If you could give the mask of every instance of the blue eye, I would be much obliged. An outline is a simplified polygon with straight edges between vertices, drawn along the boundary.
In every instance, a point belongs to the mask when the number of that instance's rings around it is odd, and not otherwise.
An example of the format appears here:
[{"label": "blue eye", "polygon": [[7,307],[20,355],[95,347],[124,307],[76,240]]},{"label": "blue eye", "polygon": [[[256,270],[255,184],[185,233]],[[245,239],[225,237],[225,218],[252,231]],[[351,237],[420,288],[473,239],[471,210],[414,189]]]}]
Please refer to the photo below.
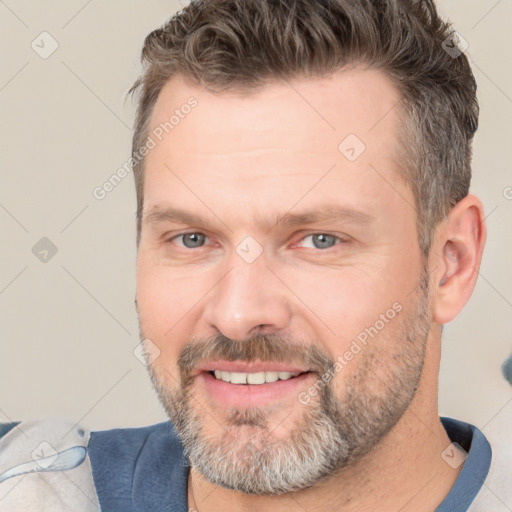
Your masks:
[{"label": "blue eye", "polygon": [[[334,246],[340,240],[337,236],[321,233],[310,235],[303,238],[302,243],[304,247],[320,249],[328,249]],[[304,241],[310,239],[311,243],[309,244]]]},{"label": "blue eye", "polygon": [[181,239],[183,246],[191,249],[200,247],[204,245],[206,240],[206,235],[199,233],[189,233],[178,236],[177,239]]}]

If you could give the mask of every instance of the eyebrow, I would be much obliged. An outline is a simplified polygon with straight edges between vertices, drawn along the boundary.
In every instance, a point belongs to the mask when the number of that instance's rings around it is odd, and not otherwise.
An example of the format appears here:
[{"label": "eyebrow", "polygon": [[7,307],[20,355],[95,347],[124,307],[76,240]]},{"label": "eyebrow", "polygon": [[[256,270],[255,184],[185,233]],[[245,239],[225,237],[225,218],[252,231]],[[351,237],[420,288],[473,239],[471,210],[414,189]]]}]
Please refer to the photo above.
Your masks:
[{"label": "eyebrow", "polygon": [[[293,213],[290,211],[284,214],[259,219],[262,225],[268,226],[270,231],[279,225],[287,227],[325,222],[339,222],[343,221],[361,225],[369,225],[375,218],[364,212],[336,205],[324,205],[321,207],[313,210],[300,213]],[[143,224],[178,223],[192,225],[208,225],[212,223],[198,215],[181,209],[172,207],[163,208],[160,206],[156,205],[143,214]]]},{"label": "eyebrow", "polygon": [[156,205],[149,210],[148,212],[143,214],[143,224],[155,224],[167,222],[180,223],[194,225],[204,224],[204,219],[197,215],[175,208],[170,207],[168,208],[161,208],[160,206]]},{"label": "eyebrow", "polygon": [[292,226],[324,222],[339,221],[348,221],[357,224],[370,224],[373,219],[372,216],[364,212],[336,205],[325,205],[319,208],[301,213],[286,212],[287,214],[275,216],[273,220],[272,228],[280,224],[287,226]]}]

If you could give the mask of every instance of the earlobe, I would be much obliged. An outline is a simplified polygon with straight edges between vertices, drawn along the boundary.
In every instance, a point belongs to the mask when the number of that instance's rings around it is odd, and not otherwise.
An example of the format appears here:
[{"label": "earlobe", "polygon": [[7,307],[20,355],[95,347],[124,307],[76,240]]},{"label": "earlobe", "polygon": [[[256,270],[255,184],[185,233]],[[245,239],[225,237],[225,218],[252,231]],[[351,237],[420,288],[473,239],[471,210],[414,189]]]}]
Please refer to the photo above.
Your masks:
[{"label": "earlobe", "polygon": [[432,292],[434,299],[434,320],[441,324],[447,323],[457,316],[468,301],[473,291],[477,278],[486,237],[486,231],[482,204],[475,196],[469,195],[454,206],[438,232],[433,247],[437,252],[437,270]]}]

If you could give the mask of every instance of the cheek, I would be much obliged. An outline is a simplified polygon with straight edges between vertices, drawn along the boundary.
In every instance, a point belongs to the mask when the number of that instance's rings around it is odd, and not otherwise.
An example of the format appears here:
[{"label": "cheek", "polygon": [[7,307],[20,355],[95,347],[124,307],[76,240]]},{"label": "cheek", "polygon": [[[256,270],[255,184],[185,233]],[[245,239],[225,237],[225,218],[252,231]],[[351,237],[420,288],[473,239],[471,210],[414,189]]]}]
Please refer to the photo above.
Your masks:
[{"label": "cheek", "polygon": [[169,367],[174,365],[182,348],[191,335],[200,314],[200,304],[207,291],[199,280],[181,275],[177,276],[174,270],[160,265],[150,264],[139,258],[137,269],[137,304],[142,335],[156,345],[160,351],[160,357],[154,362],[156,366],[164,365]]},{"label": "cheek", "polygon": [[364,271],[355,267],[323,268],[319,266],[314,268],[309,268],[307,272],[299,269],[282,269],[283,282],[290,283],[296,298],[298,320],[306,319],[306,323],[315,327],[315,336],[321,340],[325,340],[325,347],[333,358],[347,350],[352,340],[376,323],[381,326],[381,315],[386,316],[386,312],[390,311],[390,316],[394,316],[393,304],[403,304],[407,294],[412,289],[397,276],[391,277],[389,272],[385,273],[380,269],[370,271],[369,267]]},{"label": "cheek", "polygon": [[343,340],[343,350],[339,350],[338,354],[335,359],[334,377],[332,383],[332,388],[336,396],[344,397],[349,390],[385,396],[392,382],[390,375],[394,374],[404,365],[403,350],[406,343],[406,332],[410,327],[407,321],[407,313],[401,304],[395,303],[390,307],[385,309],[366,323],[352,336]]}]

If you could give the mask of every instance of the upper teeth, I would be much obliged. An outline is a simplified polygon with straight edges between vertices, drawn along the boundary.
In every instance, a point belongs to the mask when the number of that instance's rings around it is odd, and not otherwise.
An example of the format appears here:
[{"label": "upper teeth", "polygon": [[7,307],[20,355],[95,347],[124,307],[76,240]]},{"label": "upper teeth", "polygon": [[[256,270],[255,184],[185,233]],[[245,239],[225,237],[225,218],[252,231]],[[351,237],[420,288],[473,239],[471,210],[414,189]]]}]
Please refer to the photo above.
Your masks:
[{"label": "upper teeth", "polygon": [[300,372],[290,373],[292,372],[279,372],[275,371],[250,373],[230,372],[215,370],[213,375],[218,379],[235,384],[261,384],[273,382],[280,380],[287,380],[300,374]]}]

